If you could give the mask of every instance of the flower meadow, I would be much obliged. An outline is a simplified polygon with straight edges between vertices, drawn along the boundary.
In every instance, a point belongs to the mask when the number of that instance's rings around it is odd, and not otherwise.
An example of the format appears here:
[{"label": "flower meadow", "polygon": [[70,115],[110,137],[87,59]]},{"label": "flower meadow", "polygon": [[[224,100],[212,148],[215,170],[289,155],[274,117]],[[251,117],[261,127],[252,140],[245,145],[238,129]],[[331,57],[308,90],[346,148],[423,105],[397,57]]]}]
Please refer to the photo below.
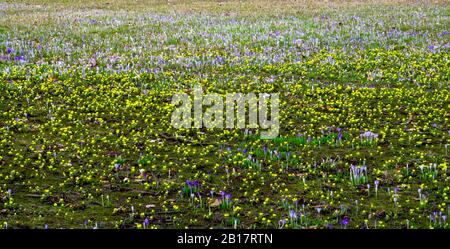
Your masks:
[{"label": "flower meadow", "polygon": [[[450,173],[448,169],[450,162],[450,23],[448,2],[388,1],[333,1],[322,3],[311,1],[124,1],[82,1],[25,0],[0,2],[0,228],[135,228],[139,229],[170,228],[380,229],[385,228],[450,228]],[[171,126],[172,96],[179,93],[191,93],[195,85],[201,85],[205,93],[280,93],[279,137],[261,140],[258,129],[176,128]]]}]

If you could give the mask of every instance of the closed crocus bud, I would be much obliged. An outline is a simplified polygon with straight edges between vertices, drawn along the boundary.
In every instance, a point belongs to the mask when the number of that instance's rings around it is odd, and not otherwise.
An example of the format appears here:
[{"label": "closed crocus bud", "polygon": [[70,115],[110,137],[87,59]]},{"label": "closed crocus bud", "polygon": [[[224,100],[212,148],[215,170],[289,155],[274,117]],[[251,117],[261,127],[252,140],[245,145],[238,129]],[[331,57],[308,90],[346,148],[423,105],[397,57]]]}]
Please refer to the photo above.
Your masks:
[{"label": "closed crocus bud", "polygon": [[144,169],[140,169],[139,171],[140,173],[140,177],[146,179],[147,176],[145,170]]}]

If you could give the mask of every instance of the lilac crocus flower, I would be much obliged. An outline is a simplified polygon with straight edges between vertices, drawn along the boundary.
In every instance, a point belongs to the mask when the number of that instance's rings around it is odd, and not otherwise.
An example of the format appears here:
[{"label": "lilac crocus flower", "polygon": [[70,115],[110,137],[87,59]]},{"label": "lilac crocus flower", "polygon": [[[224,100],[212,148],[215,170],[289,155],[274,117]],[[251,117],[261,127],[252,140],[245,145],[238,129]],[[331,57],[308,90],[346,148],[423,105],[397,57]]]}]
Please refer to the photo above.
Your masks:
[{"label": "lilac crocus flower", "polygon": [[297,219],[298,217],[294,210],[290,210],[289,213],[290,218],[293,219]]},{"label": "lilac crocus flower", "polygon": [[378,138],[378,134],[374,133],[370,131],[367,131],[361,134],[360,135],[361,138],[369,139],[373,139]]}]

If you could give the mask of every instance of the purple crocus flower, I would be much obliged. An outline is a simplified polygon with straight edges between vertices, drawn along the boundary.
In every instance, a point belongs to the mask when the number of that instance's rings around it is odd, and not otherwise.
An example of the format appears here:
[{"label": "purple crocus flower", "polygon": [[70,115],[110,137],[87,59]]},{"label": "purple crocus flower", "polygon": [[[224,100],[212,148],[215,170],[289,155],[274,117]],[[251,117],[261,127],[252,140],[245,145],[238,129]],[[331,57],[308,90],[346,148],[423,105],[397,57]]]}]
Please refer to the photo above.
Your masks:
[{"label": "purple crocus flower", "polygon": [[339,223],[342,225],[347,226],[349,223],[349,218],[347,216],[343,219],[341,219]]},{"label": "purple crocus flower", "polygon": [[297,219],[298,217],[294,210],[290,210],[289,213],[290,218],[293,219]]},{"label": "purple crocus flower", "polygon": [[16,61],[25,61],[25,57],[23,56],[18,56],[13,59]]}]

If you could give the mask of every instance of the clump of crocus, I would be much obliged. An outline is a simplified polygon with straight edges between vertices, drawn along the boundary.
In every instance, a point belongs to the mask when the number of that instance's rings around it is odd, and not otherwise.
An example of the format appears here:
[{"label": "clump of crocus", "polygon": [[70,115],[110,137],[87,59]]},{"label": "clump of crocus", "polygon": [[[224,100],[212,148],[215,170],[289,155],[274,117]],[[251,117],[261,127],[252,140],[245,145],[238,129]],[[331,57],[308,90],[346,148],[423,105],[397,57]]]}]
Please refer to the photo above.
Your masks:
[{"label": "clump of crocus", "polygon": [[220,208],[223,209],[229,209],[231,207],[232,201],[231,199],[232,195],[225,192],[226,191],[222,191],[220,192],[221,196],[222,199],[221,200]]},{"label": "clump of crocus", "polygon": [[354,185],[358,185],[365,184],[367,181],[367,166],[357,166],[351,165],[350,172],[350,179],[352,184]]},{"label": "clump of crocus", "polygon": [[182,190],[182,194],[185,195],[193,197],[191,196],[195,193],[198,193],[200,190],[201,185],[199,181],[195,181],[187,180],[185,185],[184,186]]}]

